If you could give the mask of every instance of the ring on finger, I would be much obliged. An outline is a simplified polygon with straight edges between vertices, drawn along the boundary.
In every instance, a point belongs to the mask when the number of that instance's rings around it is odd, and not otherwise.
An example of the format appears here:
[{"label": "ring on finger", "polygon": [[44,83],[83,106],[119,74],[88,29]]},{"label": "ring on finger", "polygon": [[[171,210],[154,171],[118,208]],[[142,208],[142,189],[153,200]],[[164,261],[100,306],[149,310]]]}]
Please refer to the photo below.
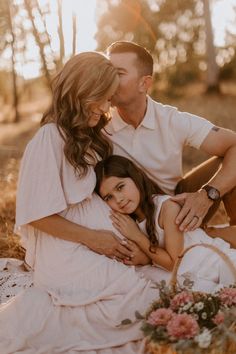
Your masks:
[{"label": "ring on finger", "polygon": [[193,217],[193,218],[197,218],[197,220],[200,220],[202,218],[196,215],[194,216]]}]

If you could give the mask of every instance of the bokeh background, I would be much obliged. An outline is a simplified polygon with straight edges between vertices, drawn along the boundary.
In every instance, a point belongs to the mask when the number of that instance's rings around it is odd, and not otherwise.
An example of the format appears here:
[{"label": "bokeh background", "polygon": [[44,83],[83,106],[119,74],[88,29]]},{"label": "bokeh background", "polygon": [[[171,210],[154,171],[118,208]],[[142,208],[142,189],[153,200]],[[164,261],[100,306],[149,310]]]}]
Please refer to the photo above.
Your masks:
[{"label": "bokeh background", "polygon": [[[50,84],[53,76],[71,56],[82,51],[95,50],[104,51],[109,44],[116,40],[131,40],[146,47],[153,55],[155,62],[154,85],[149,94],[155,99],[175,106],[182,110],[203,116],[217,125],[236,130],[236,0],[80,0],[0,0],[0,257],[12,257],[23,258],[24,253],[13,230],[15,210],[15,200],[17,179],[20,161],[26,144],[38,128],[43,113],[51,102],[51,91]],[[203,154],[187,148],[184,152],[183,168],[185,172],[208,157]],[[228,222],[222,206],[212,221],[214,225]]]}]

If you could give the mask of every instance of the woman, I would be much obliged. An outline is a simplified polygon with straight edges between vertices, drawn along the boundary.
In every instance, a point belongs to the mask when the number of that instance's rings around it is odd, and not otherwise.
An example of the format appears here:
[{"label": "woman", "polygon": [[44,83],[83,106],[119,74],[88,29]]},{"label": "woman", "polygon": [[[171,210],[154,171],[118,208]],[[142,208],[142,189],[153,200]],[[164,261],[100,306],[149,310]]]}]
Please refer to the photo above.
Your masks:
[{"label": "woman", "polygon": [[[33,270],[33,286],[0,307],[0,352],[5,354],[18,352],[30,354],[41,353],[119,353],[126,354],[137,353],[142,338],[139,321],[135,321],[131,326],[118,327],[124,318],[134,318],[135,309],[142,312],[157,295],[157,291],[152,288],[152,283],[139,275],[134,268],[93,252],[88,248],[94,241],[105,233],[111,238],[114,230],[109,219],[109,207],[93,192],[96,182],[95,173],[93,167],[98,160],[107,157],[110,152],[110,145],[100,133],[106,122],[111,98],[119,84],[116,70],[107,58],[97,52],[87,52],[71,58],[54,80],[52,103],[49,110],[42,119],[42,126],[27,146],[22,162],[19,179],[16,215],[16,232],[21,236],[26,252],[26,261]],[[126,251],[128,257],[131,251]]]}]

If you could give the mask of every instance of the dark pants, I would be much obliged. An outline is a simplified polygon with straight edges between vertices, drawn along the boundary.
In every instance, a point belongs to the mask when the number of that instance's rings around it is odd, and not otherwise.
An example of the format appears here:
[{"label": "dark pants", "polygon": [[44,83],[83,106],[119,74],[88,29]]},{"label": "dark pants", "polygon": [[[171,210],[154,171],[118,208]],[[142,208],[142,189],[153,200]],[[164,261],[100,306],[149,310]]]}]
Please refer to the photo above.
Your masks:
[{"label": "dark pants", "polygon": [[[186,192],[195,192],[201,188],[201,186],[207,183],[219,169],[221,166],[222,158],[216,157],[212,157],[195,168],[186,174],[183,178],[177,185],[175,190],[175,194],[178,194]],[[222,200],[224,204],[226,212],[229,218],[230,225],[236,225],[236,185],[233,189],[222,197]],[[207,223],[214,214],[219,207],[220,201],[215,202],[209,210],[203,221],[203,226]]]}]

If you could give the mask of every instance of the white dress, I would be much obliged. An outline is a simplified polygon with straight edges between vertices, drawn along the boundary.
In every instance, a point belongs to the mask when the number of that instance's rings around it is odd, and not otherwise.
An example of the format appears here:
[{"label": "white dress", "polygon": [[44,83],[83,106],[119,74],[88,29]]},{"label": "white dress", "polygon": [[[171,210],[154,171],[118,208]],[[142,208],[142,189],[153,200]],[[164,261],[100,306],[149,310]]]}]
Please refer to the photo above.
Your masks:
[{"label": "white dress", "polygon": [[[194,290],[211,291],[215,291],[222,286],[234,283],[236,280],[228,266],[214,251],[197,245],[186,253],[182,260],[178,271],[179,279],[187,276],[194,280]],[[204,230],[199,228],[193,231],[184,232],[184,248],[201,243],[209,244],[215,246],[226,254],[236,266],[236,250],[231,248],[230,249],[230,244],[219,238],[212,238],[206,234]],[[154,202],[156,206],[156,228],[160,247],[165,248],[165,242],[164,231],[158,223],[158,219],[162,205],[170,196],[163,196],[159,195],[154,197]],[[145,233],[145,220],[139,224],[140,229]]]},{"label": "white dress", "polygon": [[80,244],[62,240],[34,229],[29,223],[35,220],[54,214],[58,214],[75,223],[94,229],[114,230],[109,219],[109,207],[93,192],[95,184],[95,174],[91,166],[86,177],[80,179],[75,175],[73,167],[67,162],[63,153],[64,142],[53,123],[42,127],[28,145],[22,161],[18,188],[16,222],[16,231],[21,237],[22,243],[26,250],[26,262],[33,270],[33,286],[28,288],[7,302],[0,305],[0,354],[16,353],[29,354],[79,353],[92,354],[128,354],[137,353],[141,347],[142,333],[140,329],[140,321],[135,320],[133,325],[118,327],[122,320],[126,318],[134,319],[135,310],[144,313],[149,304],[159,296],[151,281],[135,270],[133,266],[129,267],[109,258],[97,254]]}]

